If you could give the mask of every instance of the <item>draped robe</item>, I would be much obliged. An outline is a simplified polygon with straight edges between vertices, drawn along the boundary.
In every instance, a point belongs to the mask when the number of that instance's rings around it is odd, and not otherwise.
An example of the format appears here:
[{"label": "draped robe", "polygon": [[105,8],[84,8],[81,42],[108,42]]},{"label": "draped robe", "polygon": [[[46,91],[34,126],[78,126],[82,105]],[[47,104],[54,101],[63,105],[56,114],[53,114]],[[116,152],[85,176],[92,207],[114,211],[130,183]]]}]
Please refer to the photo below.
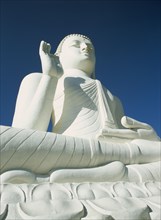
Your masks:
[{"label": "draped robe", "polygon": [[[108,164],[116,161],[116,165],[112,165],[112,169],[117,171],[116,176],[121,179],[120,175],[124,174],[127,165],[142,163],[140,164],[157,162],[154,166],[157,171],[160,158],[160,141],[136,140],[130,140],[123,144],[120,137],[115,143],[114,139],[108,140],[106,139],[102,141],[97,138],[104,127],[109,128],[123,128],[120,122],[123,115],[123,110],[120,101],[105,88],[102,85],[98,80],[93,80],[83,73],[72,75],[69,73],[63,76],[58,82],[56,89],[56,93],[54,97],[52,119],[53,117],[53,134],[39,131],[27,129],[18,129],[6,127],[1,127],[1,148],[3,156],[1,163],[1,167],[2,173],[11,169],[26,169],[41,174],[45,174],[53,170],[70,168],[87,168],[85,177],[88,179],[90,173],[95,172],[107,172],[107,166],[103,167],[103,170],[98,169],[91,171],[88,168],[90,168]],[[149,174],[151,165],[149,164],[145,168],[147,177]],[[73,176],[77,179],[77,171],[72,171],[71,176]],[[138,171],[138,176],[142,176],[142,172]],[[80,176],[86,171],[82,170]],[[107,174],[107,180],[109,177]]]},{"label": "draped robe", "polygon": [[67,74],[59,80],[53,105],[53,125],[54,123],[53,130],[54,133],[63,134],[71,136],[82,137],[87,138],[95,137],[99,134],[101,129],[105,126],[112,128],[121,128],[121,118],[123,115],[123,110],[119,99],[114,96],[97,80],[92,79],[82,74],[77,75],[79,76],[74,76]]}]

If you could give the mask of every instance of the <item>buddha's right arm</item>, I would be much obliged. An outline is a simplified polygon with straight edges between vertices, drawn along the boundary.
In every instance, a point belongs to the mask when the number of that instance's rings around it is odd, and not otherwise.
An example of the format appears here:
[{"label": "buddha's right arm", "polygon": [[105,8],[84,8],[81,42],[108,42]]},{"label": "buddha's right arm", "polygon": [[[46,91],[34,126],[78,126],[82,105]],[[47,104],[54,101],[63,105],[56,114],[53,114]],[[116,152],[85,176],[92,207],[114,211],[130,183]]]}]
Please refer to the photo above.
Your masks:
[{"label": "buddha's right arm", "polygon": [[16,105],[15,112],[12,125],[14,127],[33,129],[45,131],[47,130],[51,116],[52,108],[53,104],[53,100],[58,79],[55,77],[50,76],[46,74],[34,73],[27,75],[23,80],[20,87],[17,99]]}]

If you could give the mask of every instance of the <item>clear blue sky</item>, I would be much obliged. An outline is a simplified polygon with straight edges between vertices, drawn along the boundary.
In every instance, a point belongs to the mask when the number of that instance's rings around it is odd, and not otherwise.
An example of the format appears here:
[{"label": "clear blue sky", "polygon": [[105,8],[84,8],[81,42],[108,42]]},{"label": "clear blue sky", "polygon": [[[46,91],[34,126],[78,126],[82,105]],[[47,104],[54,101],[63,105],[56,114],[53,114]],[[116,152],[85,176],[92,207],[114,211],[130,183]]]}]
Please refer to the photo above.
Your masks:
[{"label": "clear blue sky", "polygon": [[133,1],[108,1],[102,0],[92,1],[80,0],[74,1],[60,0],[28,1],[1,0],[1,100],[1,124],[6,125],[11,125],[15,104],[17,94],[20,83],[24,76],[32,72],[41,71],[41,66],[38,52],[40,40],[44,40],[51,43],[53,53],[61,39],[68,34],[73,33],[81,33],[90,37],[95,45],[97,58],[96,71],[97,79],[101,80],[103,83],[112,93],[120,98],[124,106],[125,114],[138,120],[151,124],[160,136],[160,115],[161,111],[160,102],[160,7],[160,1],[143,1],[139,0]]}]

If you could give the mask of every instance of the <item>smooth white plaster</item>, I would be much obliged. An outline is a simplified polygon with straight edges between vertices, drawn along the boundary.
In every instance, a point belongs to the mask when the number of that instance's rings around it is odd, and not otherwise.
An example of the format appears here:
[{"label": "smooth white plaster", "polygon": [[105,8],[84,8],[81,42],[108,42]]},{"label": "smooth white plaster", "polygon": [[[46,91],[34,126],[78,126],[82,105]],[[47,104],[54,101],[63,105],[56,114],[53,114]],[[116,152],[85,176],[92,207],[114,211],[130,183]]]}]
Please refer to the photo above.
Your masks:
[{"label": "smooth white plaster", "polygon": [[[51,45],[43,41],[40,44],[39,52],[42,66],[42,73],[32,73],[24,77],[19,90],[12,127],[1,126],[1,179],[2,207],[0,216],[3,219],[83,219],[127,219],[158,219],[160,211],[159,201],[160,197],[160,168],[161,150],[160,139],[150,125],[125,116],[120,100],[104,87],[101,82],[95,79],[95,67],[96,59],[94,46],[88,37],[74,33],[64,38],[59,45],[55,54],[50,53]],[[47,132],[51,116],[53,125],[52,132]]]}]

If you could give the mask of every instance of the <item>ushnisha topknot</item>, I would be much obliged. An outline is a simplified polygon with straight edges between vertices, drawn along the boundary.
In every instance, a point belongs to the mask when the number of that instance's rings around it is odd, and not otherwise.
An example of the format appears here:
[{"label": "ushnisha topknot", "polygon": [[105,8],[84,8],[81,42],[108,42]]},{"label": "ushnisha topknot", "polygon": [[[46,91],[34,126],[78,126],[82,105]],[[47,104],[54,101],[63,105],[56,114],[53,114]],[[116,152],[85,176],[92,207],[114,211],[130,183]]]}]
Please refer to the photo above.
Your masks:
[{"label": "ushnisha topknot", "polygon": [[55,53],[55,55],[59,56],[58,55],[60,54],[62,47],[63,44],[66,40],[67,39],[70,37],[77,36],[84,38],[92,42],[90,38],[84,35],[80,34],[70,34],[65,37],[63,39],[59,44]]}]

